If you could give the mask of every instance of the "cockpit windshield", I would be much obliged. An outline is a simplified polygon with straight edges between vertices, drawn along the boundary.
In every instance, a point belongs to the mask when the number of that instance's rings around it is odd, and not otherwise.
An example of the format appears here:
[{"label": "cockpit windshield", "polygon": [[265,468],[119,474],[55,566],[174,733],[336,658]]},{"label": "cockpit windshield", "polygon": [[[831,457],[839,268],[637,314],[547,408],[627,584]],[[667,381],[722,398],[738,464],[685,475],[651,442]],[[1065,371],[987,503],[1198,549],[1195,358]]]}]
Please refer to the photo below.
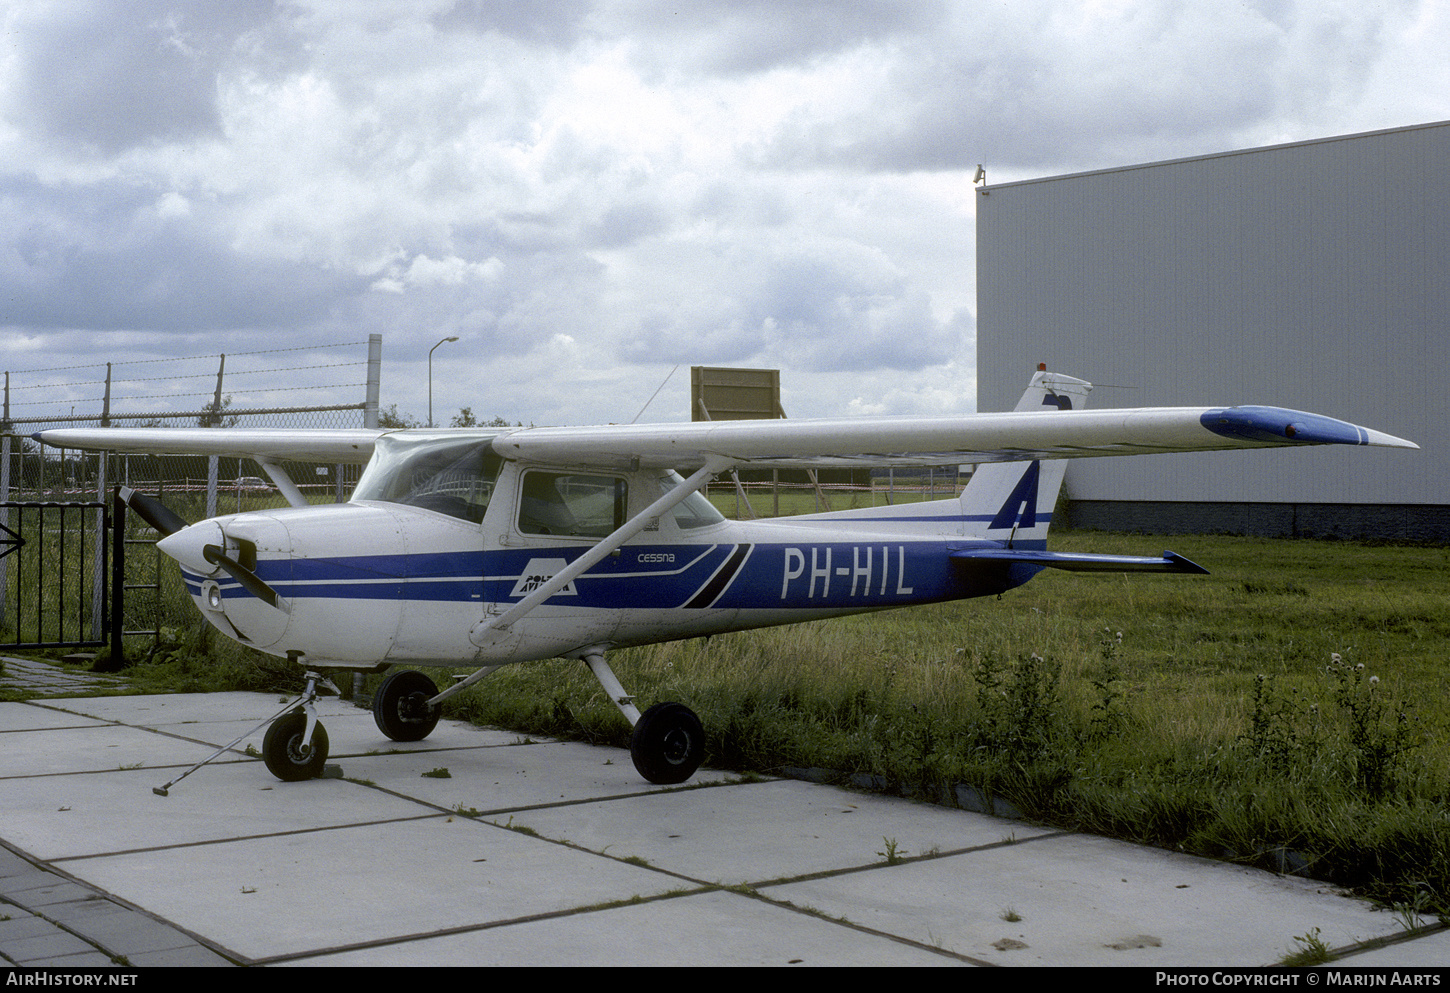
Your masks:
[{"label": "cockpit windshield", "polygon": [[385,435],[377,440],[373,458],[357,484],[353,500],[375,500],[418,507],[476,523],[481,523],[490,500],[502,461],[492,448],[490,438],[474,437],[464,440],[433,435]]}]

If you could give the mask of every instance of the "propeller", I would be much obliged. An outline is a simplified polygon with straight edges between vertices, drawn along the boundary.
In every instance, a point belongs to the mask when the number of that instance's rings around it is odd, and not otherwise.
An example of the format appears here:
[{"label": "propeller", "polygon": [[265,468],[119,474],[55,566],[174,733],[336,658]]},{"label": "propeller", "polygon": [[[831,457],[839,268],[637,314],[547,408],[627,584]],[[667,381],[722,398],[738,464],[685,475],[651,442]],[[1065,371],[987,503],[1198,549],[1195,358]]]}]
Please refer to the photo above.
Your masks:
[{"label": "propeller", "polygon": [[[221,546],[208,543],[201,548],[201,556],[206,562],[219,567],[234,579],[250,594],[279,610],[290,613],[290,605],[278,592],[256,575],[249,566],[227,555]],[[165,539],[191,526],[190,524],[158,500],[128,487],[122,487],[119,491],[121,500],[161,534]],[[172,557],[178,557],[171,550]],[[254,555],[248,557],[255,561]]]},{"label": "propeller", "polygon": [[156,499],[139,492],[129,487],[120,487],[119,494],[121,500],[164,537],[168,536],[188,526],[187,522]]}]

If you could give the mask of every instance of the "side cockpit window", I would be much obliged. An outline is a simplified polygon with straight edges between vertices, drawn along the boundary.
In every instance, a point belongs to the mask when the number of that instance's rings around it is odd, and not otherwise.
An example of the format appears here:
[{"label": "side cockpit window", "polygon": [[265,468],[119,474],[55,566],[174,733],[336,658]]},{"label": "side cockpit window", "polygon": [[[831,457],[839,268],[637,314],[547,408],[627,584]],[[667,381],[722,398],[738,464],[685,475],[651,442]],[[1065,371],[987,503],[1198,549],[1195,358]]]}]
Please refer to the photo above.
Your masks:
[{"label": "side cockpit window", "polygon": [[[712,526],[721,522],[725,519],[703,492],[697,491],[675,506],[672,513],[677,527],[682,530],[691,530]],[[676,473],[671,472],[661,479],[661,490],[669,490],[683,483],[683,479]]]},{"label": "side cockpit window", "polygon": [[429,440],[396,441],[378,450],[354,493],[354,500],[378,500],[430,510],[474,523],[482,521],[492,494],[502,461],[492,448],[490,441],[475,439],[466,442]]},{"label": "side cockpit window", "polygon": [[518,516],[518,528],[523,534],[599,538],[606,537],[625,523],[627,506],[627,482],[621,477],[548,472],[531,470],[523,475]]}]

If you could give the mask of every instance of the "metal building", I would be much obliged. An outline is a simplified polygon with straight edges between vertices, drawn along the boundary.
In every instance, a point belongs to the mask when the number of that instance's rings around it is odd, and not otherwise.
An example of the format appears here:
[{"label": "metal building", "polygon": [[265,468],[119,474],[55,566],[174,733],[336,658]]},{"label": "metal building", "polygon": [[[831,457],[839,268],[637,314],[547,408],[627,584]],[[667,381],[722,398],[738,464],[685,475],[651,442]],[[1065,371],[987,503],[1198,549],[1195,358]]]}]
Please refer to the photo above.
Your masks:
[{"label": "metal building", "polygon": [[1440,123],[985,187],[978,198],[978,410],[1009,410],[1037,362],[1096,383],[1093,406],[1270,404],[1324,413],[1406,437],[1422,446],[1420,452],[1326,449],[1083,460],[1072,465],[1066,478],[1073,525],[1110,529],[1450,540],[1450,440],[1445,413],[1450,353],[1450,121]]}]

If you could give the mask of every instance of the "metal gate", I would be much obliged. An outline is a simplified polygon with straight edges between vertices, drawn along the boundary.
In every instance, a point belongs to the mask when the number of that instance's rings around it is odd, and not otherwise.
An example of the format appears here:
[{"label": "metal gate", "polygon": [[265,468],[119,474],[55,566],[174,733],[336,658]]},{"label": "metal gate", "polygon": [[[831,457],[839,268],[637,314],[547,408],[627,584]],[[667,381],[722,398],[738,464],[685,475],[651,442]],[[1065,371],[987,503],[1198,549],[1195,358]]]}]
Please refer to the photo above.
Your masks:
[{"label": "metal gate", "polygon": [[119,599],[110,595],[113,567],[123,567],[124,524],[112,531],[112,508],[104,502],[0,502],[0,648],[31,649],[110,646],[118,658],[120,649]]}]

